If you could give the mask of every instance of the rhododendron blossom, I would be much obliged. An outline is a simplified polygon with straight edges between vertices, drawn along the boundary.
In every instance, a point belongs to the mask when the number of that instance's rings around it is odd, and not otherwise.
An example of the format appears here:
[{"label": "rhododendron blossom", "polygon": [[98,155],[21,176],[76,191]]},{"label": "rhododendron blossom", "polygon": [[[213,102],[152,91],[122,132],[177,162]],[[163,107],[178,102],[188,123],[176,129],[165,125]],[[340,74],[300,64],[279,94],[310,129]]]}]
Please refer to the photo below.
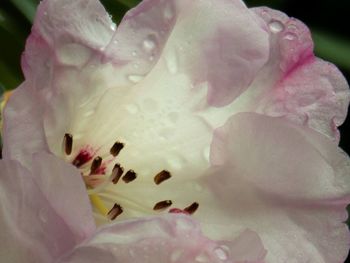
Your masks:
[{"label": "rhododendron blossom", "polygon": [[[310,33],[304,24],[277,11],[266,8],[248,9],[240,0],[145,0],[127,14],[117,27],[97,0],[43,0],[39,6],[31,34],[27,41],[22,63],[26,81],[13,93],[4,111],[4,158],[18,161],[23,165],[4,163],[8,170],[27,169],[33,185],[27,193],[41,199],[50,208],[51,227],[63,220],[68,227],[49,236],[56,240],[60,251],[47,247],[45,234],[33,250],[43,262],[60,256],[64,262],[97,261],[101,257],[107,261],[144,262],[338,262],[346,259],[349,243],[345,209],[350,200],[349,159],[337,146],[339,135],[337,128],[345,119],[349,100],[348,84],[336,67],[315,57]],[[106,225],[95,232],[89,202],[97,225]],[[16,234],[5,219],[9,235],[14,241]],[[185,220],[185,229],[179,228],[176,220]],[[141,257],[140,248],[154,251]],[[47,257],[40,258],[40,249],[46,249]],[[62,244],[62,236],[67,236],[70,243]],[[11,191],[5,190],[4,198],[9,198]],[[34,224],[41,231],[46,231],[39,223]],[[34,230],[28,234],[28,239],[33,238]],[[19,181],[28,180],[17,174]],[[225,242],[225,248],[215,249]],[[25,257],[19,254],[17,263]],[[21,243],[25,252],[28,244]],[[74,215],[74,209],[78,210],[80,216]],[[33,206],[33,214],[40,208]]]}]

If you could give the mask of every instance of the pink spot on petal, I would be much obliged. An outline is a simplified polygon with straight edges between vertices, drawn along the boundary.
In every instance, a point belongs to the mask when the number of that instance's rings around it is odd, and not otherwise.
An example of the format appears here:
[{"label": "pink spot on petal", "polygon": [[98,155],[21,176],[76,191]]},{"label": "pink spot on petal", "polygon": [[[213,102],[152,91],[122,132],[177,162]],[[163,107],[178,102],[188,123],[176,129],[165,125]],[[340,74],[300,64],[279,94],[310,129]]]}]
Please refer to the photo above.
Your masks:
[{"label": "pink spot on petal", "polygon": [[75,158],[72,163],[72,164],[78,168],[90,161],[93,158],[94,154],[90,149],[82,149]]},{"label": "pink spot on petal", "polygon": [[178,208],[173,208],[169,210],[169,213],[184,214],[189,215],[191,214],[186,211]]}]

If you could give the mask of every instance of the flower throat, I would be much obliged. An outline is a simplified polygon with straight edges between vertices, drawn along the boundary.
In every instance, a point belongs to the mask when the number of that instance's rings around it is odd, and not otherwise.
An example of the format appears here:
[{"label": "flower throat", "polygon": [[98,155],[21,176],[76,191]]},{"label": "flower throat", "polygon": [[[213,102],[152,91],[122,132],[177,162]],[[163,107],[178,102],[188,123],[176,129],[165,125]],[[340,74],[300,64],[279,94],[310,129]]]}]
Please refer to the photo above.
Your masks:
[{"label": "flower throat", "polygon": [[[121,164],[115,163],[110,175],[106,176],[107,167],[114,161],[125,146],[124,142],[115,142],[106,156],[112,157],[112,160],[104,161],[103,157],[99,156],[92,150],[87,147],[80,149],[71,162],[72,165],[79,169],[84,182],[93,207],[95,207],[99,213],[111,220],[115,219],[122,214],[125,208],[116,202],[109,210],[97,193],[102,193],[106,186],[111,184],[115,185],[122,182],[128,184],[137,179],[137,173],[131,169],[125,172]],[[173,204],[172,200],[162,200],[154,204],[153,211],[162,212],[169,208],[168,213],[182,213],[192,215],[198,209],[199,205],[196,201],[183,209],[177,208],[170,208]],[[63,138],[63,151],[66,156],[72,155],[73,150],[73,134],[66,133]],[[159,185],[172,177],[171,173],[167,170],[162,170],[152,178],[155,185]]]}]

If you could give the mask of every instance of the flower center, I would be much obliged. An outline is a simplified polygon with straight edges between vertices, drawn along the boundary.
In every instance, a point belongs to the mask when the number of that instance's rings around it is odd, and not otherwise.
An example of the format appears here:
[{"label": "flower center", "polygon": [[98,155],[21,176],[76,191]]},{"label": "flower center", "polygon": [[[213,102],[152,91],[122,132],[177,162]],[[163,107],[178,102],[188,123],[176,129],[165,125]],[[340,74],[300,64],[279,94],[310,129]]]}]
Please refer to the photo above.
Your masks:
[{"label": "flower center", "polygon": [[[123,165],[117,162],[118,155],[126,145],[118,141],[113,144],[108,153],[101,155],[97,155],[97,151],[92,147],[87,145],[78,150],[74,157],[73,152],[74,142],[72,134],[66,133],[63,138],[63,142],[62,146],[64,155],[66,160],[79,169],[87,189],[88,194],[94,209],[98,214],[106,219],[113,220],[122,215],[129,206],[134,208],[138,207],[142,214],[152,214],[162,212],[192,214],[198,209],[199,205],[197,202],[193,202],[184,208],[179,208],[173,207],[173,200],[166,199],[155,202],[151,208],[144,207],[142,203],[138,203],[130,200],[127,196],[119,195],[117,189],[113,188],[113,185],[125,184],[124,188],[129,184],[137,180],[138,176],[137,172],[132,169],[124,170]],[[152,185],[157,188],[164,182],[172,178],[171,172],[165,169],[154,175]],[[114,200],[113,205],[109,209],[106,205],[105,199]],[[121,202],[125,204],[123,206]]]}]

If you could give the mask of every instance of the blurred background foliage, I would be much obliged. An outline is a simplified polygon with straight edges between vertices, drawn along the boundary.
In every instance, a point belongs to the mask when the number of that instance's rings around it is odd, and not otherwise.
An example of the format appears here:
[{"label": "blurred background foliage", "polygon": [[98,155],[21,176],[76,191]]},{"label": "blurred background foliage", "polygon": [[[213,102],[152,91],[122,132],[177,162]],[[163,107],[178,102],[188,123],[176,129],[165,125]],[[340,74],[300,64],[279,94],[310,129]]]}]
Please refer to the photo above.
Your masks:
[{"label": "blurred background foliage", "polygon": [[[318,56],[334,63],[339,67],[349,81],[350,79],[350,36],[347,31],[348,19],[347,0],[319,0],[312,5],[307,5],[304,1],[288,0],[244,0],[249,7],[260,6],[266,6],[280,10],[291,16],[298,18],[307,24],[311,28],[315,43],[315,51]],[[0,0],[0,91],[9,90],[18,86],[24,80],[20,68],[20,57],[25,45],[25,40],[29,34],[31,26],[39,0]],[[127,10],[138,4],[141,0],[101,0],[117,24],[120,21]],[[348,122],[341,127],[342,135],[341,146],[348,152],[350,152],[350,136],[344,136],[348,131]]]}]

